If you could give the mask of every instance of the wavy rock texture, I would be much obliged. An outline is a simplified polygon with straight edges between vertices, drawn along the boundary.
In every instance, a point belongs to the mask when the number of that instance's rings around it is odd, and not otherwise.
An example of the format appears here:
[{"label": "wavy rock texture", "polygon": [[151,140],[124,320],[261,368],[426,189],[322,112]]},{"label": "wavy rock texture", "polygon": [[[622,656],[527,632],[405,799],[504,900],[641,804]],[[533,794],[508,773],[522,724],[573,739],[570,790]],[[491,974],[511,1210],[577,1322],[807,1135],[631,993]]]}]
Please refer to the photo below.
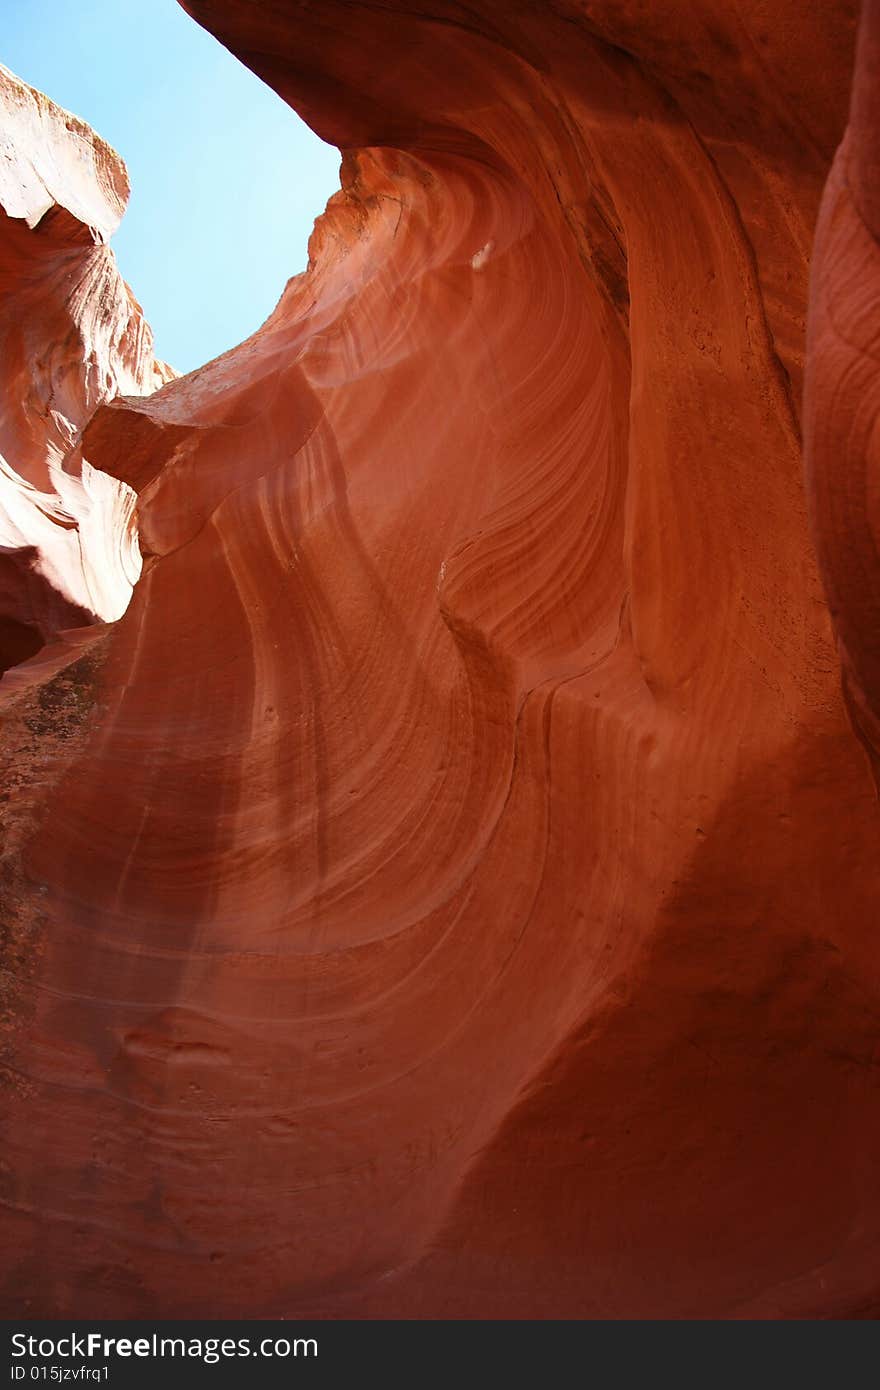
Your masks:
[{"label": "wavy rock texture", "polygon": [[833,165],[817,230],[811,296],[811,355],[806,401],[808,495],[816,544],[838,637],[845,686],[854,723],[871,756],[876,775],[880,768],[880,463],[877,431],[880,418],[879,318],[880,296],[880,100],[876,89],[880,60],[880,4],[865,0],[849,125]]},{"label": "wavy rock texture", "polygon": [[89,459],[138,492],[144,572],[128,611],[100,648],[41,689],[7,738],[49,740],[11,881],[7,1108],[4,1148],[5,1308],[54,1315],[839,1316],[879,1311],[880,1222],[878,803],[868,758],[846,715],[833,632],[808,534],[799,423],[809,248],[822,186],[845,123],[856,16],[850,4],[710,0],[455,4],[189,0],[188,9],[344,152],[341,189],[315,227],[309,271],[290,282],[272,319],[243,346],[152,396],[105,405],[85,432]]},{"label": "wavy rock texture", "polygon": [[[151,391],[173,373],[152,358],[152,337],[136,301],[120,276],[107,241],[122,217],[130,188],[122,160],[83,123],[0,67],[0,519],[0,674],[42,649],[61,630],[99,619],[112,620],[124,613],[140,569],[131,490],[95,470],[82,456],[80,432],[97,407],[115,394]],[[21,670],[0,684],[1,701],[31,677]]]}]

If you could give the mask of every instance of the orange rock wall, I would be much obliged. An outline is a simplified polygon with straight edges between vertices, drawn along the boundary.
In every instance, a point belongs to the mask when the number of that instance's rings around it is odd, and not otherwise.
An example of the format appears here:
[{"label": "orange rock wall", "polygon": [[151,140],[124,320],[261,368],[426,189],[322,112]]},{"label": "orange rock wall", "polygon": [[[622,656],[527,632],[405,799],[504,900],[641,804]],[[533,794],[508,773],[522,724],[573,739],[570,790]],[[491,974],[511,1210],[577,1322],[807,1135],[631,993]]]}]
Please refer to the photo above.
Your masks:
[{"label": "orange rock wall", "polygon": [[[62,630],[122,616],[141,568],[130,489],[94,470],[82,456],[81,430],[100,403],[121,392],[150,391],[174,374],[152,357],[152,336],[107,244],[125,209],[130,186],[122,159],[84,124],[0,66],[0,123],[3,143],[0,164],[0,675],[42,648]],[[0,703],[25,680],[20,671],[3,682]]]},{"label": "orange rock wall", "polygon": [[880,4],[866,0],[857,57],[850,122],[827,183],[817,231],[811,288],[810,367],[806,397],[807,487],[815,540],[838,637],[847,699],[854,725],[871,758],[876,776],[880,768],[880,452],[877,435],[880,400],[877,315],[880,304],[880,108],[876,89],[880,47]]},{"label": "orange rock wall", "polygon": [[[700,0],[437,4],[188,0],[186,8],[343,150],[342,188],[315,227],[309,271],[291,282],[268,324],[236,350],[152,396],[105,405],[84,434],[91,463],[137,490],[144,577],[111,636],[74,745],[24,839],[16,900],[40,905],[10,1021],[2,1202],[9,1250],[4,1306],[43,1314],[620,1317],[853,1316],[876,1313],[880,1223],[878,807],[871,766],[842,696],[836,638],[810,540],[799,428],[809,253],[822,186],[846,121],[856,17],[852,4]],[[814,330],[810,379],[826,367]]]}]

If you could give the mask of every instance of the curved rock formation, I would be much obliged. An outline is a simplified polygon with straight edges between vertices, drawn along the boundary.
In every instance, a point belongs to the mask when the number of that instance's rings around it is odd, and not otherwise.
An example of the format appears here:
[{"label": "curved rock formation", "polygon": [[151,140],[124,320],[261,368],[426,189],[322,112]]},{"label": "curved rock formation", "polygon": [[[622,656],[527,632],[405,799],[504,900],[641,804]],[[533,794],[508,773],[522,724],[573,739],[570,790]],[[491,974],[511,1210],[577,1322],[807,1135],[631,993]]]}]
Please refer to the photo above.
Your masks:
[{"label": "curved rock formation", "polygon": [[[99,404],[120,392],[150,392],[173,374],[152,355],[152,336],[107,244],[123,213],[130,189],[122,160],[83,123],[0,67],[0,363],[0,674],[36,652],[59,631],[97,619],[114,620],[124,612],[140,568],[131,490],[95,470],[81,457],[80,432]],[[22,683],[20,675],[4,684],[3,696]]]},{"label": "curved rock formation", "polygon": [[810,372],[806,400],[808,493],[817,548],[838,637],[845,684],[854,721],[876,768],[880,770],[880,485],[878,330],[880,299],[880,113],[876,79],[880,60],[880,4],[866,0],[860,38],[849,127],[837,154],[825,194],[816,237],[812,287]]},{"label": "curved rock formation", "polygon": [[822,185],[845,122],[856,14],[849,1],[649,4],[634,0],[342,4],[341,0],[189,0],[186,7],[344,152],[341,187],[316,225],[307,273],[291,281],[268,324],[239,348],[154,395],[106,404],[85,431],[89,460],[138,492],[144,578],[97,657],[84,657],[17,708],[3,731],[10,757],[50,742],[7,869],[8,1094],[2,1172],[7,1310],[57,1315],[655,1316],[833,1316],[877,1313],[880,1248],[878,805],[869,763],[846,715],[831,624],[808,535],[798,424],[809,247]]}]

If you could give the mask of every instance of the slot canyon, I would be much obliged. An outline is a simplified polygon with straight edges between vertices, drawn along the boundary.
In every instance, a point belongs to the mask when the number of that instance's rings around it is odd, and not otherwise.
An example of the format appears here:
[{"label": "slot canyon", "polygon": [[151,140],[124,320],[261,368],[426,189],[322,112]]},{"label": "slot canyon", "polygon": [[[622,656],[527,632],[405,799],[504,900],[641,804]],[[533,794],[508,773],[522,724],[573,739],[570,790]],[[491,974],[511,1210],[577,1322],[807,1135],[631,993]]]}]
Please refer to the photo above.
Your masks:
[{"label": "slot canyon", "polygon": [[155,358],[150,327],[110,248],[129,193],[124,154],[6,69],[0,70],[0,1185],[1,1308],[5,1317],[630,1318],[874,1318],[880,1306],[880,0],[628,0],[185,0],[183,8],[341,152],[341,185],[315,223],[306,270],[289,281],[268,321],[241,345],[183,377]]}]

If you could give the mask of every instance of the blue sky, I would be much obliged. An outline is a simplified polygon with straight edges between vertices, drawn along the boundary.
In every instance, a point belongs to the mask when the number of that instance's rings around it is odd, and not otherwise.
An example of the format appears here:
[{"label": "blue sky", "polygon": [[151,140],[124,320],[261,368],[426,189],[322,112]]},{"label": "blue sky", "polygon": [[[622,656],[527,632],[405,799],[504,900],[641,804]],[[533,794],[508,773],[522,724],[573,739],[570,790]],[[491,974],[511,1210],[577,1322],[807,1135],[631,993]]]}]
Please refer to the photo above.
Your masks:
[{"label": "blue sky", "polygon": [[311,225],[338,184],[339,152],[319,140],[277,96],[181,10],[175,0],[2,0],[0,60],[26,81],[84,119],[120,152],[128,167],[133,191],[127,213],[112,243],[122,271],[145,310],[155,334],[157,354],[182,372],[191,370],[242,340],[271,313],[287,279],[304,268]]}]

